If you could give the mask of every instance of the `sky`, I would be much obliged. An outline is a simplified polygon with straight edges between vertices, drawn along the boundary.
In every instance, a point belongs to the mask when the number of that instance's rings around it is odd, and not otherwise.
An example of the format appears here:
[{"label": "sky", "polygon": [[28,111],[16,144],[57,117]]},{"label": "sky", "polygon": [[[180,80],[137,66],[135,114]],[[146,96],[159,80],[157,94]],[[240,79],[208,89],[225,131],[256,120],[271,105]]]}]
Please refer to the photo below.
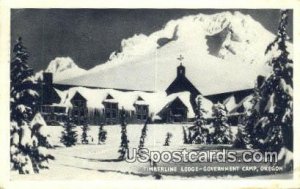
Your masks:
[{"label": "sky", "polygon": [[[211,14],[226,11],[225,9],[220,10],[214,9],[11,9],[11,43],[12,47],[18,37],[21,36],[25,45],[30,53],[29,65],[36,71],[44,69],[48,66],[49,62],[57,57],[71,57],[78,66],[85,69],[89,69],[102,63],[106,62],[113,51],[120,51],[121,43],[122,39],[130,38],[132,35],[141,33],[148,35],[163,28],[166,23],[170,20],[180,18],[187,15],[194,15],[200,13]],[[277,9],[242,9],[231,9],[230,11],[239,11],[245,14],[248,14],[258,21],[267,29],[273,33],[277,32],[280,13]],[[290,10],[288,33],[292,38],[293,25],[292,14]]]}]

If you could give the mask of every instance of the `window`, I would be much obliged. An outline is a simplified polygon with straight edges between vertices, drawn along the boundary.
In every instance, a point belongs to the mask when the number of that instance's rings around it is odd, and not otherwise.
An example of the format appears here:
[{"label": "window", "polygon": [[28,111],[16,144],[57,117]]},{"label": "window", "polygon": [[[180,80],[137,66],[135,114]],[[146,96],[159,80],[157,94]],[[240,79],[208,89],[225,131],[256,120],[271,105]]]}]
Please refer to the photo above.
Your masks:
[{"label": "window", "polygon": [[116,119],[118,115],[118,103],[116,103],[106,102],[105,105],[105,111],[106,119]]},{"label": "window", "polygon": [[110,118],[110,112],[107,111],[106,114],[106,118]]},{"label": "window", "polygon": [[65,109],[66,108],[62,107],[55,106],[54,108],[54,112],[57,113],[65,113]]},{"label": "window", "polygon": [[83,100],[74,100],[73,102],[73,106],[76,107],[81,107],[85,106],[85,104]]},{"label": "window", "polygon": [[140,120],[146,120],[148,116],[148,111],[149,111],[148,109],[148,105],[136,105],[136,111],[137,119]]},{"label": "window", "polygon": [[73,115],[75,116],[79,115],[77,113],[77,110],[75,109],[73,109]]},{"label": "window", "polygon": [[118,104],[115,103],[111,104],[111,108],[114,109],[118,108],[117,107],[117,105]]},{"label": "window", "polygon": [[42,112],[46,113],[50,113],[51,111],[51,107],[47,106],[42,106]]},{"label": "window", "polygon": [[144,112],[148,111],[148,107],[147,106],[143,106],[143,110]]},{"label": "window", "polygon": [[112,118],[116,118],[116,114],[117,116],[116,112],[117,111],[112,111]]},{"label": "window", "polygon": [[60,107],[60,113],[65,113],[65,108],[64,107]]},{"label": "window", "polygon": [[83,109],[80,111],[80,115],[83,116],[85,115],[85,113]]}]

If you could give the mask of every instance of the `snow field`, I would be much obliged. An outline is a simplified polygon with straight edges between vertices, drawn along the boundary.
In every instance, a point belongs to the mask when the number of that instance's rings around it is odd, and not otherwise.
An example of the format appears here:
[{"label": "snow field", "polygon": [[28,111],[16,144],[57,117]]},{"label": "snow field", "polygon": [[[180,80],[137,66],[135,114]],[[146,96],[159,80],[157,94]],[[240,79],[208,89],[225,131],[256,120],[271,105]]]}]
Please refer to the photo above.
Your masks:
[{"label": "snow field", "polygon": [[[40,174],[32,175],[19,175],[13,172],[11,177],[14,179],[21,179],[27,178],[31,180],[40,179],[92,179],[105,178],[105,179],[122,178],[125,173],[126,177],[123,178],[129,179],[127,174],[134,172],[133,175],[137,174],[140,176],[144,176],[144,174],[137,170],[143,166],[139,163],[135,163],[131,165],[124,161],[120,162],[116,161],[119,155],[118,151],[121,139],[121,129],[120,125],[111,125],[103,127],[107,132],[107,139],[105,143],[106,144],[98,145],[98,136],[99,126],[90,126],[89,128],[88,135],[94,140],[87,145],[83,145],[80,143],[82,130],[80,126],[76,127],[78,135],[78,142],[76,146],[67,148],[60,142],[61,132],[63,131],[63,127],[59,126],[51,126],[45,127],[50,136],[51,143],[57,147],[54,149],[50,149],[51,153],[55,156],[56,160],[50,162],[50,170],[42,170]],[[182,125],[159,124],[149,124],[145,143],[145,147],[151,150],[173,150],[183,145],[183,140]],[[129,149],[138,148],[141,131],[144,125],[138,124],[127,126],[127,134],[129,141]],[[170,146],[163,146],[167,132],[171,132],[173,136],[170,141]],[[136,176],[131,176],[130,177],[136,178]]]},{"label": "snow field", "polygon": [[[125,161],[118,161],[119,154],[118,151],[121,139],[121,129],[120,125],[110,125],[103,128],[107,131],[107,139],[105,144],[98,145],[98,136],[99,126],[90,126],[88,134],[93,141],[86,145],[81,144],[81,126],[76,127],[78,134],[78,142],[76,146],[68,147],[63,146],[60,142],[60,137],[64,127],[58,126],[51,126],[45,127],[45,132],[49,133],[52,144],[56,145],[56,149],[50,149],[51,154],[55,156],[55,160],[50,162],[48,170],[41,170],[40,174],[24,175],[20,175],[15,172],[10,173],[13,180],[63,180],[68,179],[85,180],[108,179],[154,179],[154,175],[144,169],[150,167],[150,163],[141,163],[139,162],[129,163]],[[152,151],[170,151],[186,149],[188,150],[211,149],[215,150],[221,147],[212,145],[208,146],[198,145],[187,145],[183,144],[183,135],[182,128],[183,124],[149,124],[147,134],[145,141],[145,147]],[[189,179],[196,177],[201,179],[206,178],[226,177],[227,178],[240,178],[236,174],[218,173],[208,172],[204,175],[194,172],[192,173],[175,172],[162,174],[163,179],[174,179],[178,178]],[[142,128],[143,124],[131,124],[127,126],[127,134],[129,141],[129,149],[138,148]],[[185,166],[190,166],[191,164],[182,163],[174,164],[158,163],[158,166],[175,166],[179,169]],[[163,146],[167,132],[173,133],[170,142],[170,146]],[[209,163],[200,163],[199,166],[213,166]],[[231,127],[233,134],[236,134],[237,130],[236,127]],[[221,145],[227,148],[231,145]],[[219,166],[228,166],[224,163]]]}]

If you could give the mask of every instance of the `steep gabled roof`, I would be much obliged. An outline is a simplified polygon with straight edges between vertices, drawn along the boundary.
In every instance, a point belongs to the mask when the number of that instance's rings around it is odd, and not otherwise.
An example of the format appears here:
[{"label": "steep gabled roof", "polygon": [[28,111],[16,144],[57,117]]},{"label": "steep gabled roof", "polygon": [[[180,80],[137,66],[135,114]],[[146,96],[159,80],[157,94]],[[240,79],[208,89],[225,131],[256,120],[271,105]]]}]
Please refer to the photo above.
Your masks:
[{"label": "steep gabled roof", "polygon": [[73,102],[75,100],[82,100],[86,101],[88,100],[84,97],[78,92],[77,91],[73,97],[72,96],[71,102]]},{"label": "steep gabled roof", "polygon": [[195,92],[197,94],[201,94],[197,88],[184,76],[180,76],[182,77],[176,77],[174,81],[170,84],[166,90],[167,94],[171,94],[173,91],[178,92],[183,91],[180,89],[186,89],[186,91]]}]

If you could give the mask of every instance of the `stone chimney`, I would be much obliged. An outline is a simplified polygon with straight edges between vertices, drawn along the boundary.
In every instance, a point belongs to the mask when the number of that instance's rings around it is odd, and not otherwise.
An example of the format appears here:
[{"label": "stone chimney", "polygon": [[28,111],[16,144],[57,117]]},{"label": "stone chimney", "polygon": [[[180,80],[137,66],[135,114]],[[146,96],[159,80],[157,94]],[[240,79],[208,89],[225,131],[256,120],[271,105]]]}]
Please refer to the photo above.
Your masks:
[{"label": "stone chimney", "polygon": [[52,95],[53,91],[53,75],[52,73],[44,72],[43,74],[42,91],[42,104],[47,105],[52,103],[53,93]]},{"label": "stone chimney", "polygon": [[46,85],[52,85],[53,83],[53,74],[49,72],[44,72],[43,75],[43,83]]}]

